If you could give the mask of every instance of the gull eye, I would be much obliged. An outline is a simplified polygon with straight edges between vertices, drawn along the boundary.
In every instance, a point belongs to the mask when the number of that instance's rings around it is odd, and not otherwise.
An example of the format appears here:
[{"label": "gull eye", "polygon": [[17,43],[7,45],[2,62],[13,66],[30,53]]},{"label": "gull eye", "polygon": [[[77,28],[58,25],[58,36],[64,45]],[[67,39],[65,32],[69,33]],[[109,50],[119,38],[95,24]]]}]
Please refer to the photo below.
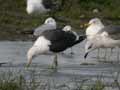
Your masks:
[{"label": "gull eye", "polygon": [[48,23],[50,23],[49,19],[47,22]]},{"label": "gull eye", "polygon": [[93,21],[93,23],[96,23],[96,21]]}]

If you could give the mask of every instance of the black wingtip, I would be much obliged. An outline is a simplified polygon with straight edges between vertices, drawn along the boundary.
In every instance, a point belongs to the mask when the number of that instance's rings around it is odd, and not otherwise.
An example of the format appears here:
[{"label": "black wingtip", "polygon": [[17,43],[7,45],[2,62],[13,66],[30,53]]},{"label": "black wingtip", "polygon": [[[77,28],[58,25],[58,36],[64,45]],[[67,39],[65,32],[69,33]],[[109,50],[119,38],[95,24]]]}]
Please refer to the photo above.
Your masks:
[{"label": "black wingtip", "polygon": [[80,41],[85,40],[86,36],[87,35],[81,35],[79,36],[79,40],[82,40]]},{"label": "black wingtip", "polygon": [[88,53],[85,53],[84,58],[86,59],[88,55]]}]

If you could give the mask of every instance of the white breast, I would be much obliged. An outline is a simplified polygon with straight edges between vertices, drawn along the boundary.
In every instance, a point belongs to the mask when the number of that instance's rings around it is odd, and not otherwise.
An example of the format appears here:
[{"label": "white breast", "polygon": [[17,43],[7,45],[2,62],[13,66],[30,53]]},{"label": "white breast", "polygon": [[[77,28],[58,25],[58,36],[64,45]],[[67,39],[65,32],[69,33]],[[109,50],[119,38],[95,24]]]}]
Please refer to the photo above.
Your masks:
[{"label": "white breast", "polygon": [[86,29],[86,34],[88,39],[94,37],[94,35],[95,35],[105,26],[92,25],[90,26]]},{"label": "white breast", "polygon": [[51,42],[49,40],[45,39],[45,37],[44,36],[40,36],[36,41],[33,46],[34,46],[38,48],[40,52],[38,53],[43,53],[49,51],[49,45],[51,45]]}]

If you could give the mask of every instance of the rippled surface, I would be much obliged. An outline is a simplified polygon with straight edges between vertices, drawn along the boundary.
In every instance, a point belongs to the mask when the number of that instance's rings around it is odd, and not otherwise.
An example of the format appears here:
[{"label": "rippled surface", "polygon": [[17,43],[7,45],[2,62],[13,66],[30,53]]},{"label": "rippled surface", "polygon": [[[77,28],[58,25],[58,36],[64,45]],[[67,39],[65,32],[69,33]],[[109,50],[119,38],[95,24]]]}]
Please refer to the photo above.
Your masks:
[{"label": "rippled surface", "polygon": [[[7,71],[12,70],[16,72],[22,71],[27,79],[31,78],[30,77],[29,75],[34,69],[36,77],[39,78],[47,80],[50,79],[48,80],[54,79],[54,80],[56,83],[69,82],[74,79],[79,80],[90,79],[95,80],[99,77],[103,77],[105,82],[109,85],[110,84],[114,81],[114,79],[120,70],[120,66],[118,62],[117,64],[117,53],[116,49],[114,49],[112,54],[111,55],[110,50],[107,50],[107,59],[103,58],[105,54],[105,50],[100,50],[100,56],[99,60],[96,56],[97,53],[97,50],[90,53],[87,59],[86,60],[83,58],[84,54],[84,42],[81,43],[73,47],[74,54],[72,55],[70,54],[71,50],[69,49],[64,52],[64,54],[59,54],[58,59],[59,64],[58,69],[57,71],[53,71],[50,69],[48,69],[50,64],[52,63],[53,57],[52,55],[43,55],[39,56],[33,60],[32,65],[27,69],[25,69],[25,65],[27,61],[26,54],[28,49],[32,46],[33,42],[29,42],[15,41],[14,42],[8,41],[1,41],[0,44],[0,63],[5,63],[7,64],[2,64],[0,68],[1,71]],[[38,77],[39,74],[42,77]],[[119,76],[118,79],[120,79]]]}]

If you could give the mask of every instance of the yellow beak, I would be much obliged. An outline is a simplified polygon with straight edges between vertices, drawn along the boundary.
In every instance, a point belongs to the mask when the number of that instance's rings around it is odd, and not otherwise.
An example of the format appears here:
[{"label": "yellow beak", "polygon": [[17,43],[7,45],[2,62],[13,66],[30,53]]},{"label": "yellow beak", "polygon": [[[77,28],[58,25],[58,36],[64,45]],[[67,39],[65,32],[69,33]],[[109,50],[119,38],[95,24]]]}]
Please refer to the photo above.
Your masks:
[{"label": "yellow beak", "polygon": [[86,27],[91,26],[89,25],[91,24],[87,23],[83,25],[85,26],[83,27]]},{"label": "yellow beak", "polygon": [[85,23],[85,24],[80,25],[80,28],[85,28],[91,25],[89,23]]}]

